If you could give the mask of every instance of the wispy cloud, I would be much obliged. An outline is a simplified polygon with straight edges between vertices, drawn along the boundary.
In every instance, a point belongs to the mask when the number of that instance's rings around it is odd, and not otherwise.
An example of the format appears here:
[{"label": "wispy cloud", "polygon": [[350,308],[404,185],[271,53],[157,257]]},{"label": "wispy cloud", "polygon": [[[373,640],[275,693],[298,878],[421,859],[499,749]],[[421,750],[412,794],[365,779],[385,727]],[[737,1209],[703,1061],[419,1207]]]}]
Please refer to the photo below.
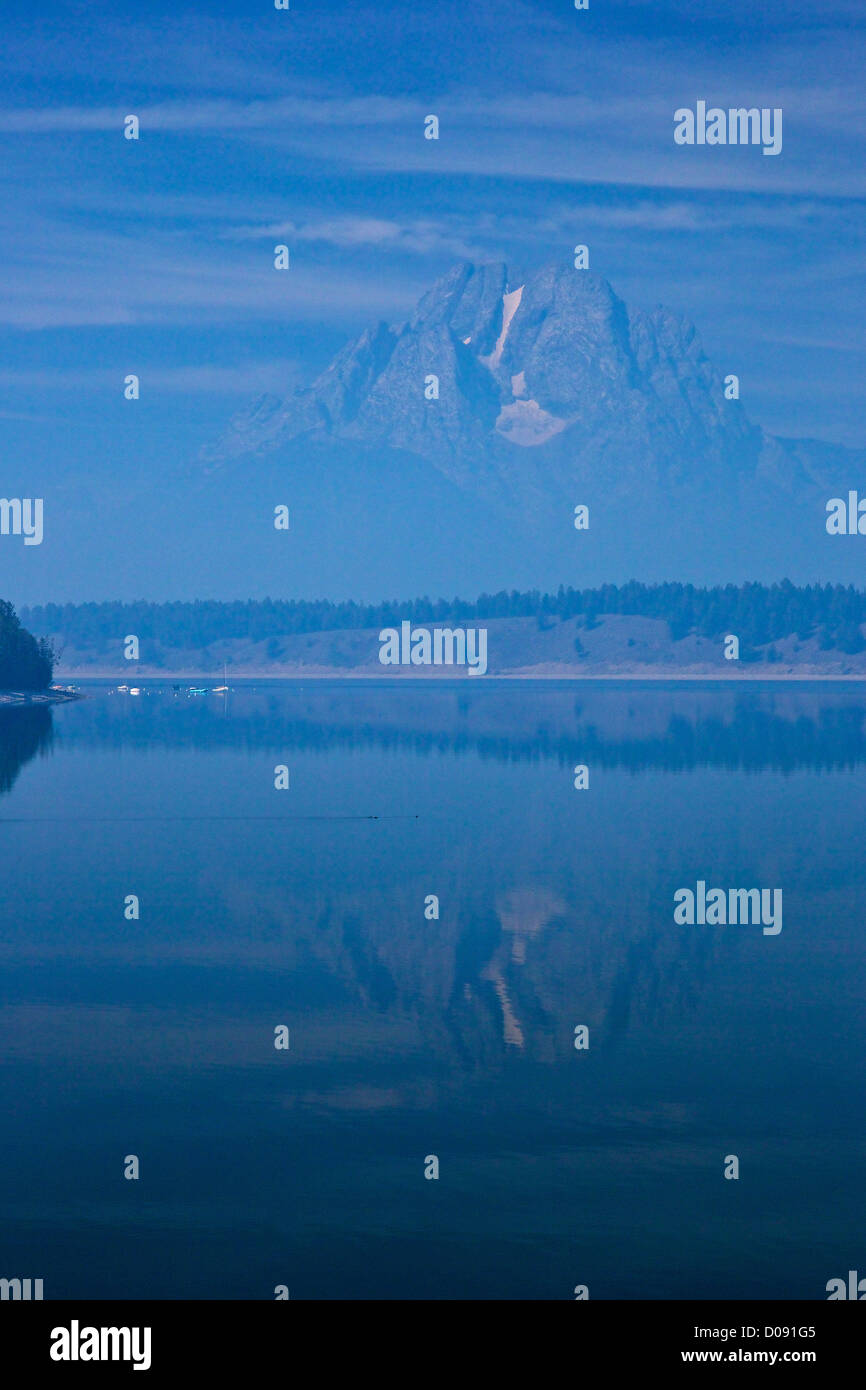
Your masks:
[{"label": "wispy cloud", "polygon": [[[37,370],[55,349],[63,383],[74,330],[106,349],[87,360],[133,355],[139,340],[166,357],[161,390],[229,392],[247,370],[252,391],[260,389],[258,367],[205,366],[213,333],[243,334],[250,350],[284,359],[294,350],[293,331],[348,336],[370,320],[403,318],[421,292],[457,258],[531,265],[565,255],[578,240],[591,242],[593,264],[632,302],[667,302],[735,352],[772,334],[782,388],[787,352],[800,352],[797,342],[854,341],[864,302],[859,227],[866,190],[864,38],[856,1],[819,7],[810,0],[735,0],[697,18],[692,0],[643,0],[581,15],[559,0],[501,0],[493,7],[442,0],[431,10],[383,0],[360,10],[342,0],[285,15],[230,0],[215,8],[181,0],[155,24],[146,13],[98,15],[85,0],[65,4],[60,26],[49,2],[30,23],[10,26],[0,57],[0,139],[5,197],[0,202],[0,325],[45,333],[16,340]],[[775,160],[752,148],[683,149],[673,145],[673,111],[702,97],[718,104],[783,106],[785,145]],[[292,270],[274,272],[271,247],[280,240],[292,248]],[[820,416],[822,393],[795,393],[798,409]],[[123,118],[133,112],[142,120],[138,145],[123,140]],[[423,117],[433,111],[441,118],[440,140],[423,139]],[[862,403],[863,394],[837,353],[833,368]]]},{"label": "wispy cloud", "polygon": [[462,233],[455,230],[447,218],[438,220],[417,219],[404,223],[387,219],[348,215],[320,221],[302,222],[287,221],[243,226],[230,229],[224,234],[230,240],[287,239],[293,243],[320,243],[342,248],[371,247],[425,255],[440,253],[469,258],[477,252],[477,239],[474,247]]},{"label": "wispy cloud", "polygon": [[305,130],[313,126],[346,128],[393,125],[416,117],[421,106],[405,99],[371,96],[345,99],[290,97],[262,100],[213,99],[177,100],[160,103],[118,104],[110,106],[64,106],[0,110],[0,133],[21,134],[48,134],[114,130],[122,137],[125,116],[133,113],[139,117],[142,141],[150,133],[178,133],[219,134],[228,131],[264,130],[280,136],[290,133],[301,139]]},{"label": "wispy cloud", "polygon": [[[381,170],[557,182],[616,184],[644,187],[746,189],[862,196],[866,193],[866,171],[861,167],[866,128],[866,96],[856,75],[827,84],[802,76],[805,54],[799,49],[777,55],[772,78],[754,62],[734,76],[729,66],[702,55],[684,85],[682,60],[656,59],[648,69],[646,48],[631,44],[615,55],[596,45],[599,68],[590,91],[506,90],[496,95],[433,90],[423,99],[373,94],[348,96],[302,94],[260,99],[200,98],[107,105],[68,105],[0,109],[0,134],[24,136],[112,133],[121,141],[125,115],[134,113],[140,118],[142,147],[159,137],[236,138],[358,172]],[[673,143],[673,114],[678,105],[693,103],[697,93],[723,106],[744,104],[782,107],[786,126],[782,158],[768,161],[754,148],[683,149]],[[440,140],[424,140],[423,119],[431,111],[440,117]]]},{"label": "wispy cloud", "polygon": [[56,225],[36,227],[25,246],[17,245],[0,272],[0,324],[33,329],[92,325],[125,326],[172,323],[199,326],[236,320],[286,322],[296,319],[318,321],[331,316],[344,324],[359,315],[376,319],[384,313],[401,314],[414,300],[422,284],[391,276],[385,284],[370,275],[353,275],[343,263],[321,264],[296,258],[290,272],[275,271],[271,250],[234,252],[228,242],[204,243],[151,229],[147,238],[126,233],[88,232],[60,239]]},{"label": "wispy cloud", "polygon": [[[172,367],[127,363],[123,370],[100,368],[59,368],[51,371],[30,369],[0,369],[0,390],[21,391],[96,391],[121,394],[125,370],[134,371],[140,376],[143,395],[155,391],[187,394],[252,395],[262,392],[286,393],[306,379],[302,363],[294,359],[269,358],[256,362],[247,362],[235,365],[191,364]],[[1,411],[10,418],[33,418],[25,414],[17,416]]]}]

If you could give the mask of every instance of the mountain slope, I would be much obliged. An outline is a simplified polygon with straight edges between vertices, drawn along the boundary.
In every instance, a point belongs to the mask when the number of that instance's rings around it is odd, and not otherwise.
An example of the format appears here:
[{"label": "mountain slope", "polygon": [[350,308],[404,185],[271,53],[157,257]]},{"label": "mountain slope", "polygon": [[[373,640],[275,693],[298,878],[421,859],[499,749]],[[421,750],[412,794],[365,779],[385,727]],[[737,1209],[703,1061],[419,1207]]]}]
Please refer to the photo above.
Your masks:
[{"label": "mountain slope", "polygon": [[[459,264],[437,282],[402,325],[377,324],[347,346],[308,388],[256,401],[203,456],[207,476],[216,481],[242,470],[248,487],[263,473],[279,477],[321,523],[320,539],[346,551],[322,500],[331,471],[351,476],[356,530],[369,518],[388,516],[387,538],[409,541],[421,516],[450,537],[440,586],[569,582],[638,575],[706,580],[749,577],[844,578],[859,573],[859,559],[823,529],[825,499],[858,484],[866,454],[811,442],[777,440],[750,421],[740,401],[726,399],[724,376],[707,358],[693,325],[664,309],[631,310],[600,276],[561,265],[548,266],[512,285],[505,265]],[[431,582],[432,566],[406,569],[406,543],[391,588],[406,591]],[[576,536],[571,519],[578,503],[590,508],[590,529]],[[416,460],[417,490],[404,486],[407,455]],[[450,489],[445,514],[438,511],[441,489],[434,474]]]}]

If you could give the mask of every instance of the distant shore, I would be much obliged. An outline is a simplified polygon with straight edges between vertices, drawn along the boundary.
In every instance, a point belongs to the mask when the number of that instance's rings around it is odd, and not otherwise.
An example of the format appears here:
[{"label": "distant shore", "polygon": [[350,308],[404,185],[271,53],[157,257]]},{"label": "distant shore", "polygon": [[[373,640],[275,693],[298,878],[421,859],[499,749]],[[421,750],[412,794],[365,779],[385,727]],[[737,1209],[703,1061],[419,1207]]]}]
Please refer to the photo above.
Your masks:
[{"label": "distant shore", "polygon": [[[96,680],[136,686],[148,683],[173,684],[190,681],[230,685],[253,681],[280,682],[373,682],[390,686],[407,683],[419,685],[467,683],[472,686],[496,682],[567,682],[572,683],[633,681],[638,682],[718,683],[865,682],[866,673],[775,672],[762,665],[736,672],[646,671],[587,672],[571,669],[552,671],[489,672],[482,676],[453,673],[389,675],[382,673],[358,670],[276,671],[270,670],[229,672],[224,683],[222,673],[207,672],[141,672],[123,681],[118,672],[93,670],[64,672],[62,678],[67,681],[84,682]],[[54,698],[75,698],[68,695]]]},{"label": "distant shore", "polygon": [[[141,638],[137,661],[126,661],[118,641],[94,636],[77,643],[58,634],[58,682],[92,679],[138,684],[141,680],[221,686],[231,681],[411,683],[476,681],[588,683],[613,681],[699,683],[866,680],[866,593],[862,634],[854,622],[830,633],[823,626],[806,635],[804,618],[802,629],[768,643],[751,641],[745,631],[736,646],[737,656],[726,659],[725,651],[734,638],[708,637],[695,630],[673,637],[668,619],[608,613],[592,620],[572,617],[549,621],[543,615],[484,618],[484,650],[469,647],[468,628],[450,643],[453,663],[431,661],[432,651],[401,645],[396,665],[393,651],[386,649],[381,628],[323,628],[274,636],[225,637],[202,643],[190,637],[173,643],[148,635]],[[230,634],[232,614],[221,616]],[[400,626],[400,644],[411,623]],[[135,632],[131,616],[125,631]]]}]

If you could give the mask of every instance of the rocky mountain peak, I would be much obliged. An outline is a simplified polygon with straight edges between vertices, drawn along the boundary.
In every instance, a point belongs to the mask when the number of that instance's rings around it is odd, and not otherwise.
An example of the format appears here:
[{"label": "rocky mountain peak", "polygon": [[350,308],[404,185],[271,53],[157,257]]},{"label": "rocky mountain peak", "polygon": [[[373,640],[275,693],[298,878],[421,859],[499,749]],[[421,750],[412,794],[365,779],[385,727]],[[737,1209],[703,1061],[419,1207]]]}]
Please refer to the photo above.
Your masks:
[{"label": "rocky mountain peak", "polygon": [[643,466],[658,476],[668,468],[681,473],[696,465],[712,470],[733,465],[753,467],[763,439],[737,402],[724,399],[723,377],[706,358],[693,325],[664,309],[630,310],[602,276],[561,263],[544,266],[518,284],[510,282],[505,264],[456,264],[422,296],[409,320],[399,325],[378,324],[347,345],[309,388],[292,393],[276,410],[269,400],[235,421],[214,457],[267,452],[305,433],[409,451],[464,475],[469,460],[485,455],[501,458],[516,450],[550,448],[591,459],[619,450],[626,471]]}]

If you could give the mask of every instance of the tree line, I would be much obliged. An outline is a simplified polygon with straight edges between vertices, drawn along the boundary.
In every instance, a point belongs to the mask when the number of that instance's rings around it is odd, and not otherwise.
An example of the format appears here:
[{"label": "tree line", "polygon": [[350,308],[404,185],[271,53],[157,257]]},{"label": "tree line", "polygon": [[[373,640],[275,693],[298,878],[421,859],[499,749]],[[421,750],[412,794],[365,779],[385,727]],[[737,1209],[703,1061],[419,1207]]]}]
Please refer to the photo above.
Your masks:
[{"label": "tree line", "polygon": [[11,603],[0,600],[0,690],[45,690],[53,678],[54,652],[50,639],[43,637],[37,640],[22,625]]},{"label": "tree line", "polygon": [[674,641],[692,633],[711,638],[735,632],[743,645],[753,649],[793,635],[803,640],[820,633],[821,646],[853,654],[866,648],[861,628],[866,622],[866,592],[838,584],[797,586],[787,580],[769,585],[755,582],[709,587],[670,582],[649,585],[635,581],[583,589],[561,586],[554,592],[505,590],[470,600],[425,597],[372,604],[347,601],[280,599],[151,603],[142,601],[38,605],[20,610],[28,627],[84,648],[133,633],[168,646],[196,649],[230,639],[258,641],[300,633],[388,627],[407,619],[414,624],[458,624],[476,620],[534,616],[541,625],[578,616],[590,627],[606,614],[648,617],[667,621]]}]

